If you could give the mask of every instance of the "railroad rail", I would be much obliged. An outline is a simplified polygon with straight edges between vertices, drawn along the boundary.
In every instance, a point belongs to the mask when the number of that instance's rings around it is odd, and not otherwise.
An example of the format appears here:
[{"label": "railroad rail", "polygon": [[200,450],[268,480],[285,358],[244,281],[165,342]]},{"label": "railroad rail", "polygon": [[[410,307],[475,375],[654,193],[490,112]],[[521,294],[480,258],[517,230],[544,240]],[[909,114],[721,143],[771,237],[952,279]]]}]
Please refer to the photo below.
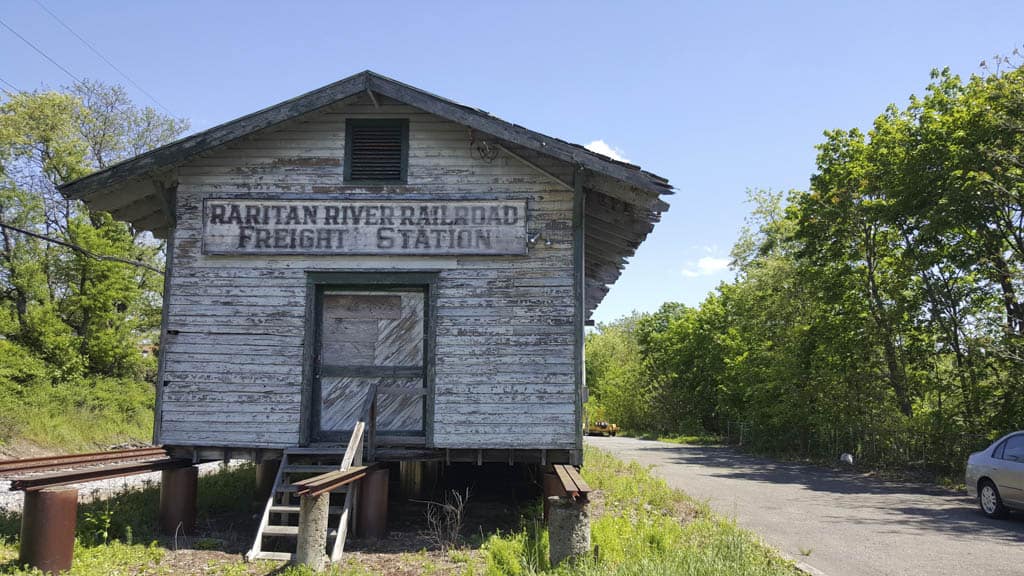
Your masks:
[{"label": "railroad rail", "polygon": [[52,487],[191,466],[192,460],[170,457],[164,447],[153,447],[57,456],[30,458],[0,461],[0,478],[11,479],[10,491],[34,491]]},{"label": "railroad rail", "polygon": [[83,465],[93,465],[139,459],[152,458],[166,456],[167,452],[162,446],[150,447],[68,455],[39,457],[8,460],[0,460],[0,478],[8,476],[12,473],[21,473],[50,471],[65,468],[71,468]]},{"label": "railroad rail", "polygon": [[294,486],[298,487],[297,494],[301,496],[319,496],[332,492],[341,487],[362,479],[371,472],[382,467],[381,463],[374,463],[366,466],[358,465],[345,470],[332,471],[306,479],[293,482]]},{"label": "railroad rail", "polygon": [[556,485],[557,491],[557,495],[569,498],[573,500],[587,501],[589,494],[592,490],[586,482],[581,477],[577,468],[570,465],[553,465],[553,471],[558,481]]}]

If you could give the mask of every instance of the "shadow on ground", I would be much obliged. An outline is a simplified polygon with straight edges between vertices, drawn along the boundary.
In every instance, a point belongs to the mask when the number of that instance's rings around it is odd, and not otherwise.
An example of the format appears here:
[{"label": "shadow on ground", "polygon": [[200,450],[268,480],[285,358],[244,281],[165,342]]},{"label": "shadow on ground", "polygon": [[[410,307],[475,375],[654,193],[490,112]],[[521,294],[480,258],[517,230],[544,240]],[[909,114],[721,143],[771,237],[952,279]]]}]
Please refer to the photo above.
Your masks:
[{"label": "shadow on ground", "polygon": [[[674,464],[701,468],[701,474],[716,479],[754,482],[778,485],[796,485],[816,493],[834,495],[835,514],[829,517],[839,521],[870,526],[877,533],[898,532],[909,526],[930,531],[966,536],[983,536],[1006,541],[1024,543],[1024,513],[1015,513],[1005,520],[990,519],[981,514],[973,500],[962,493],[927,484],[878,480],[851,472],[838,471],[811,465],[783,462],[748,455],[726,446],[675,445],[654,442],[628,448],[631,452],[662,455]],[[868,507],[880,510],[880,519],[860,519],[843,514],[843,509],[852,507],[861,509]]]}]

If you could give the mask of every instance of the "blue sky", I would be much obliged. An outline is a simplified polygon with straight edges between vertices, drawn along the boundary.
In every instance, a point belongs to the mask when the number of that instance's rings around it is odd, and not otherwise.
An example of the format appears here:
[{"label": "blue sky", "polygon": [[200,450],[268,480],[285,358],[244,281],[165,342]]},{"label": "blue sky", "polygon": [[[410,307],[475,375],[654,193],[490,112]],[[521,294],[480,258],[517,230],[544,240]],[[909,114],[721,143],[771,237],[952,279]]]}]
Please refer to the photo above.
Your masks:
[{"label": "blue sky", "polygon": [[[708,291],[730,277],[725,260],[747,212],[747,188],[805,188],[814,167],[814,148],[825,128],[867,127],[886,105],[924,90],[930,68],[948,66],[964,76],[978,71],[978,62],[997,53],[1007,54],[1024,41],[1024,2],[627,2],[254,2],[124,2],[40,0],[175,115],[187,117],[199,131],[368,68],[492,113],[535,130],[583,144],[601,140],[629,160],[670,179],[677,189],[672,206],[596,313],[598,321],[610,320],[634,310],[652,310],[668,299],[697,305]],[[77,76],[124,84],[140,103],[152,104],[31,0],[2,0],[0,18]],[[70,83],[66,74],[0,27],[0,78],[22,90]]]}]

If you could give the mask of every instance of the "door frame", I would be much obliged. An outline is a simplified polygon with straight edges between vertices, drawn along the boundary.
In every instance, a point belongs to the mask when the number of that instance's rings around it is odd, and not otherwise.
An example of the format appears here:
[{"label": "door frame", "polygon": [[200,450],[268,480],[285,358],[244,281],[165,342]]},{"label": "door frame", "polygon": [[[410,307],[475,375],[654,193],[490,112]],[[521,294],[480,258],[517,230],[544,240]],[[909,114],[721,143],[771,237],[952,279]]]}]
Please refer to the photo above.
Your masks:
[{"label": "door frame", "polygon": [[368,271],[306,272],[306,302],[304,332],[300,414],[300,445],[305,446],[316,440],[319,424],[319,412],[316,408],[318,389],[317,382],[316,350],[320,343],[322,312],[322,296],[325,291],[334,290],[422,289],[424,293],[425,316],[423,361],[425,370],[424,427],[426,447],[433,447],[433,420],[434,412],[437,279],[440,271]]}]

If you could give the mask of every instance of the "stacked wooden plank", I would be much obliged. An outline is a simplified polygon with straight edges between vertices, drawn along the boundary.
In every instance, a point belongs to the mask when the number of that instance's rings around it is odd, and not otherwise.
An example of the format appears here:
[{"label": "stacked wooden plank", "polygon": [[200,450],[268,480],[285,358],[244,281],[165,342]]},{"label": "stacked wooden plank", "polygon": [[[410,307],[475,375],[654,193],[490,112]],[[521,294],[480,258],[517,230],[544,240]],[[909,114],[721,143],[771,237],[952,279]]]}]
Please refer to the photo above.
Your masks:
[{"label": "stacked wooden plank", "polygon": [[554,472],[559,481],[559,487],[563,496],[575,500],[587,501],[589,493],[593,491],[587,483],[583,480],[576,467],[569,465],[553,465]]},{"label": "stacked wooden plank", "polygon": [[342,487],[364,478],[372,471],[381,467],[379,462],[364,466],[353,466],[346,470],[340,470],[328,472],[306,479],[294,482],[294,486],[298,487],[297,496],[318,496],[332,492]]}]

